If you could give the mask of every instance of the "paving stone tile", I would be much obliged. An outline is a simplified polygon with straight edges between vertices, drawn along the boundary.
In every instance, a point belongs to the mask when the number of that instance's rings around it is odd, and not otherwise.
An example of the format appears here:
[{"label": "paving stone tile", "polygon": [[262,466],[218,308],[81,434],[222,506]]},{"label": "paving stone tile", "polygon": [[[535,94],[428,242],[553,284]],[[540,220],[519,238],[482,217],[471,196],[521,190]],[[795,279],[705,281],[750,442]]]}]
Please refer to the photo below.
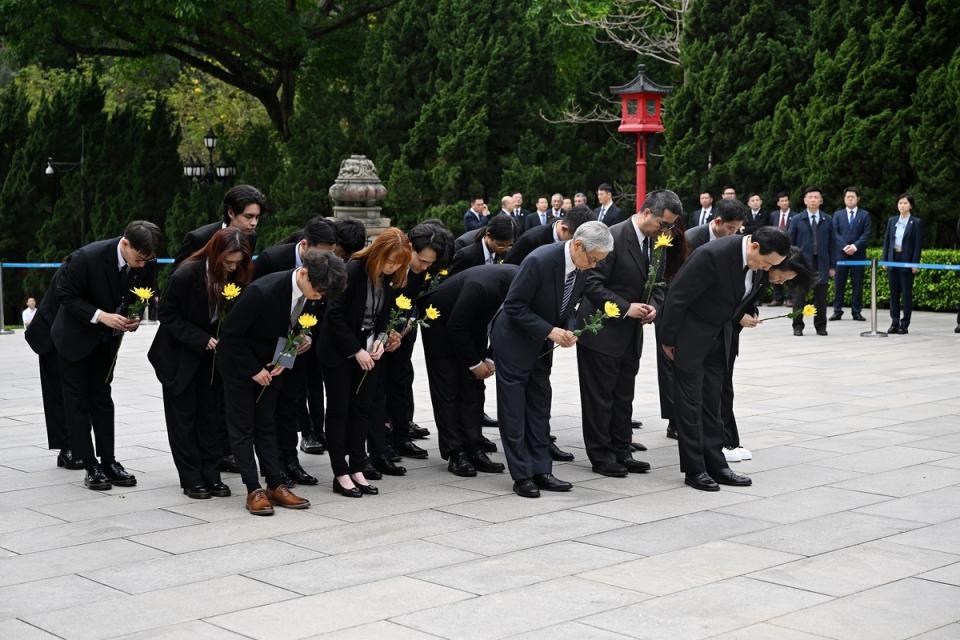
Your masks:
[{"label": "paving stone tile", "polygon": [[694,640],[705,638],[767,620],[772,617],[807,608],[828,601],[826,596],[739,577],[657,598],[621,609],[581,619],[586,624],[638,638],[653,639],[677,639]]},{"label": "paving stone tile", "polygon": [[960,555],[960,518],[921,528],[889,538],[889,542],[939,551]]},{"label": "paving stone tile", "polygon": [[246,610],[209,618],[208,622],[258,640],[271,640],[275,639],[298,640],[326,632],[344,629],[399,616],[423,609],[440,607],[448,603],[470,598],[470,594],[406,577],[398,577]]},{"label": "paving stone tile", "polygon": [[80,500],[75,500],[33,507],[37,511],[64,521],[78,521],[99,518],[111,518],[116,515],[150,510],[195,502],[176,489],[164,487],[136,492],[135,500],[128,494],[108,492],[106,496]]},{"label": "paving stone tile", "polygon": [[[43,486],[14,490],[0,490],[0,513],[30,505],[32,509],[39,506],[73,500],[82,500],[97,497],[104,498],[103,493],[90,491],[84,487],[71,484],[62,484],[58,485]],[[82,473],[78,471],[64,472],[64,482],[73,476],[65,474]]]},{"label": "paving stone tile", "polygon": [[818,463],[789,466],[771,469],[754,473],[749,473],[738,465],[735,470],[750,476],[753,482],[752,486],[745,488],[747,492],[756,496],[768,497],[814,487],[823,486],[858,477],[863,475],[853,471],[819,466]]},{"label": "paving stone tile", "polygon": [[960,587],[960,562],[950,565],[921,574],[916,577],[936,582],[940,582]]},{"label": "paving stone tile", "polygon": [[818,461],[817,465],[834,468],[873,474],[950,457],[950,453],[941,451],[904,446],[891,446],[862,452],[845,455]]},{"label": "paving stone tile", "polygon": [[806,441],[798,445],[802,447],[845,454],[850,454],[922,440],[926,436],[920,435],[903,433],[881,429],[866,429],[850,433],[815,439]]},{"label": "paving stone tile", "polygon": [[650,597],[638,592],[620,589],[574,578],[566,577],[512,590],[500,592],[461,602],[438,606],[431,609],[394,618],[397,623],[446,638],[489,640],[498,639],[576,619],[601,611],[619,608]]},{"label": "paving stone tile", "polygon": [[926,464],[922,464],[836,483],[833,487],[896,497],[902,497],[954,485],[960,484],[960,469],[952,469]]},{"label": "paving stone tile", "polygon": [[[857,509],[858,512],[929,523],[937,523],[960,518],[960,485],[926,492]],[[1,541],[0,546],[4,546]]]},{"label": "paving stone tile", "polygon": [[438,507],[439,510],[493,523],[502,522],[598,503],[621,498],[621,495],[578,487],[569,492],[543,492],[540,499],[532,500],[521,498],[513,494],[493,497],[485,497],[484,499]]},{"label": "paving stone tile", "polygon": [[33,626],[16,619],[0,620],[0,638],[7,638],[13,640],[57,640],[57,637]]},{"label": "paving stone tile", "polygon": [[113,640],[239,640],[246,637],[226,630],[199,620],[167,626],[136,632],[118,637]]},{"label": "paving stone tile", "polygon": [[630,636],[623,635],[603,630],[576,622],[567,622],[560,624],[531,631],[510,637],[510,640],[624,640]]},{"label": "paving stone tile", "polygon": [[6,533],[32,529],[49,525],[62,524],[64,520],[40,513],[31,509],[21,508],[0,512],[0,533]]},{"label": "paving stone tile", "polygon": [[814,487],[735,505],[716,509],[716,511],[753,519],[781,523],[791,523],[805,520],[836,512],[845,511],[867,505],[885,501],[889,497],[828,487]]},{"label": "paving stone tile", "polygon": [[122,539],[115,539],[15,556],[3,562],[0,572],[0,586],[5,586],[73,574],[80,574],[110,566],[128,563],[143,563],[153,559],[168,556],[164,552]]},{"label": "paving stone tile", "polygon": [[17,617],[22,618],[32,613],[65,608],[84,603],[94,603],[104,600],[111,600],[124,596],[121,592],[74,575],[63,576],[0,588],[0,619]]},{"label": "paving stone tile", "polygon": [[380,496],[361,500],[342,499],[338,501],[322,504],[311,508],[316,514],[349,522],[357,522],[407,513],[477,500],[489,497],[488,494],[457,487],[440,485],[390,493],[389,500],[380,499]]},{"label": "paving stone tile", "polygon": [[765,623],[752,625],[732,632],[722,634],[718,636],[714,636],[711,640],[822,640],[824,636],[817,636],[800,631],[777,626]]},{"label": "paving stone tile", "polygon": [[424,633],[387,621],[374,622],[376,623],[365,624],[350,628],[312,636],[305,640],[368,640],[372,639],[381,640],[436,640],[436,636]]},{"label": "paving stone tile", "polygon": [[704,510],[714,509],[755,499],[755,497],[737,489],[725,487],[722,491],[715,493],[702,492],[685,487],[667,491],[627,498],[621,498],[575,508],[579,511],[639,523],[655,521]]}]

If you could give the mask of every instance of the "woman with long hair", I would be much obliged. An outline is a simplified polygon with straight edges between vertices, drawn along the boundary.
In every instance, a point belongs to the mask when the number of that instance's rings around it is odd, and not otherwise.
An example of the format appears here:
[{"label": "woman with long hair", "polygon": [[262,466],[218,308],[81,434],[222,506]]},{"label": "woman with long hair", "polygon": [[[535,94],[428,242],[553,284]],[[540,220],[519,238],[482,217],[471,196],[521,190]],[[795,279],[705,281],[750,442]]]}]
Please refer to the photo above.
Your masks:
[{"label": "woman with long hair", "polygon": [[[324,371],[323,375],[327,393],[326,431],[328,453],[334,475],[333,490],[346,497],[359,497],[379,493],[377,489],[368,483],[363,471],[367,462],[365,448],[373,391],[381,368],[376,366],[388,344],[387,320],[396,306],[396,292],[405,286],[411,258],[411,242],[399,228],[387,228],[367,247],[357,252],[346,266],[347,288],[343,294],[329,303],[315,349]],[[390,336],[389,347],[400,338],[395,334]]]},{"label": "woman with long hair", "polygon": [[164,411],[171,450],[184,494],[195,499],[230,496],[230,489],[221,481],[218,464],[221,455],[218,410],[223,389],[215,365],[219,324],[230,302],[224,295],[225,286],[232,285],[241,289],[251,281],[253,270],[249,237],[239,229],[227,227],[215,233],[205,245],[187,258],[170,277],[159,305],[160,326],[147,355],[163,388]]}]

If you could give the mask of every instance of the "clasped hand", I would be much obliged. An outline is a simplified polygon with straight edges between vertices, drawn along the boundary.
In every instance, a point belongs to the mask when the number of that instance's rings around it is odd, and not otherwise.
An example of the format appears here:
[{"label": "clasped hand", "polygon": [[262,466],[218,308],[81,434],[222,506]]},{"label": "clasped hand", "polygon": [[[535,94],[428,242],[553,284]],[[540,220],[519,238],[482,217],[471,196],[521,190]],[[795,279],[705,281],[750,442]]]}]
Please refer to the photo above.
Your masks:
[{"label": "clasped hand", "polygon": [[273,378],[279,375],[284,371],[284,367],[281,365],[274,365],[269,371],[265,368],[262,369],[257,373],[251,379],[262,386],[268,386],[271,382]]},{"label": "clasped hand", "polygon": [[130,319],[123,315],[119,314],[101,312],[98,318],[99,322],[112,329],[117,331],[130,332],[136,331],[140,323],[140,319]]},{"label": "clasped hand", "polygon": [[650,305],[644,303],[634,302],[636,303],[631,303],[626,314],[627,317],[640,320],[642,324],[647,324],[653,321],[656,317],[656,308]]},{"label": "clasped hand", "polygon": [[561,347],[572,347],[577,342],[577,338],[571,331],[557,327],[554,327],[550,332],[548,336],[549,339]]}]

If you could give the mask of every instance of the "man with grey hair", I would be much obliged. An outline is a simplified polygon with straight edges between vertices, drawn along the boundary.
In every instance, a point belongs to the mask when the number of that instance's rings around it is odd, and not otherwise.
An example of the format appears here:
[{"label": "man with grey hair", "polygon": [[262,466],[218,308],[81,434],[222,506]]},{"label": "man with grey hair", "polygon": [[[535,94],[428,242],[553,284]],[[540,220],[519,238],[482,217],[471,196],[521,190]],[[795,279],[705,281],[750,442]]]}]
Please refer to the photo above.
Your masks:
[{"label": "man with grey hair", "polygon": [[562,218],[565,212],[562,208],[563,200],[562,194],[558,193],[554,193],[551,197],[551,203],[550,216],[556,219]]},{"label": "man with grey hair", "polygon": [[587,198],[585,194],[581,192],[577,192],[574,196],[573,205],[576,206],[587,206]]},{"label": "man with grey hair", "polygon": [[514,492],[523,497],[538,498],[541,491],[569,491],[573,485],[553,477],[550,450],[549,427],[552,393],[549,380],[554,346],[571,347],[578,341],[572,331],[576,318],[575,310],[583,291],[586,272],[598,265],[614,248],[614,241],[605,225],[592,221],[580,225],[571,240],[539,247],[524,259],[500,310],[492,322],[491,341],[496,368],[499,424],[504,452],[514,484]]},{"label": "man with grey hair", "polygon": [[578,339],[577,348],[584,444],[594,472],[611,477],[624,477],[629,473],[642,473],[651,470],[648,463],[633,459],[631,452],[631,417],[635,386],[643,344],[643,328],[656,318],[664,297],[663,288],[656,288],[648,299],[645,287],[653,259],[654,239],[665,225],[671,225],[682,218],[682,205],[677,194],[668,190],[656,190],[647,194],[637,214],[609,228],[614,244],[614,252],[586,277],[584,300],[579,309],[578,324],[583,326],[591,315],[600,310],[611,316],[609,305],[617,306],[613,317],[603,320],[603,330],[596,334],[585,333]]}]

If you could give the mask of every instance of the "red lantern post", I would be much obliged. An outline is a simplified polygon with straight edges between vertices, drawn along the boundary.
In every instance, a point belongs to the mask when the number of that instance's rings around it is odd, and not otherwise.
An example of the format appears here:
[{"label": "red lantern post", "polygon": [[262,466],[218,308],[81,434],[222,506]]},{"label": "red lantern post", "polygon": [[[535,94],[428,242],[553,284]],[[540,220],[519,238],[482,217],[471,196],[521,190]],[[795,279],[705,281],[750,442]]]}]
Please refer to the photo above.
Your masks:
[{"label": "red lantern post", "polygon": [[648,134],[662,133],[664,129],[662,122],[662,97],[671,91],[671,87],[657,85],[647,77],[644,65],[640,65],[638,75],[627,84],[610,88],[611,93],[621,96],[621,123],[617,131],[627,133],[633,133],[637,135],[636,168],[637,207],[639,208],[647,191],[646,182],[646,147]]}]

